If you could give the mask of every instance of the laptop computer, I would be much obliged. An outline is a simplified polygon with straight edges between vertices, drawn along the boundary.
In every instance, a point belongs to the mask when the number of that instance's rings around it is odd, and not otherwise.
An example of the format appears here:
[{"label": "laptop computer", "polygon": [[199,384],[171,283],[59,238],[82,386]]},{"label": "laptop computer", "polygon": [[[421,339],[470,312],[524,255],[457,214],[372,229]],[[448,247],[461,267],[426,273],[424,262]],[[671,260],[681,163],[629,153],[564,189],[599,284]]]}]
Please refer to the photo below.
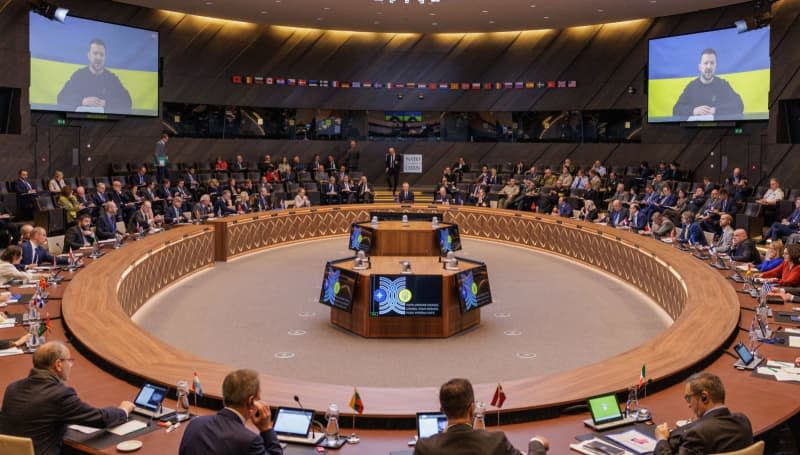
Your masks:
[{"label": "laptop computer", "polygon": [[734,349],[739,358],[739,359],[734,365],[735,368],[741,369],[752,370],[759,366],[763,360],[747,348],[743,343],[739,342],[734,347]]},{"label": "laptop computer", "polygon": [[144,416],[157,419],[175,412],[175,410],[161,405],[167,394],[167,388],[156,385],[145,383],[142,387],[134,400],[134,408],[133,412]]},{"label": "laptop computer", "polygon": [[601,431],[626,425],[636,423],[637,419],[633,416],[625,417],[620,409],[616,394],[612,393],[587,399],[592,418],[584,421],[584,425],[597,431]]},{"label": "laptop computer", "polygon": [[417,434],[418,439],[426,438],[445,431],[447,427],[447,418],[445,414],[441,412],[418,412],[416,416]]},{"label": "laptop computer", "polygon": [[287,443],[310,445],[316,445],[320,443],[325,436],[323,432],[316,432],[312,431],[314,411],[298,408],[279,407],[277,411],[273,424],[273,428],[279,441]]}]

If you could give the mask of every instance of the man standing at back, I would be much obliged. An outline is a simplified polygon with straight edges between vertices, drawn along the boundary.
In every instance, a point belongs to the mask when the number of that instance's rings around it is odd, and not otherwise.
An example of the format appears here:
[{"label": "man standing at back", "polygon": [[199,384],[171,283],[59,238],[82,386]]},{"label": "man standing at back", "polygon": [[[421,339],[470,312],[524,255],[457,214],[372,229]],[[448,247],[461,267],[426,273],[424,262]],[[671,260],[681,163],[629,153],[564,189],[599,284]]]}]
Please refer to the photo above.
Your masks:
[{"label": "man standing at back", "polygon": [[166,150],[166,145],[169,140],[169,134],[163,133],[155,145],[154,158],[154,163],[156,167],[156,182],[160,183],[169,178],[167,167],[168,161],[168,156]]},{"label": "man standing at back", "polygon": [[[260,400],[260,384],[257,371],[241,368],[230,373],[224,379],[222,388],[224,408],[215,415],[197,417],[190,422],[180,443],[179,455],[258,455],[263,454],[282,455],[283,451],[273,429],[269,406]],[[261,434],[255,434],[244,426],[248,421],[252,422]]]},{"label": "man standing at back", "polygon": [[[439,396],[441,409],[447,417],[448,428],[443,432],[429,438],[420,439],[417,443],[413,455],[521,455],[521,452],[514,447],[502,431],[490,432],[483,430],[477,430],[472,428],[475,404],[473,388],[470,382],[465,379],[452,379],[441,386]],[[528,455],[545,455],[548,445],[547,440],[540,436],[535,436],[529,441]]]},{"label": "man standing at back", "polygon": [[74,424],[103,428],[116,426],[126,422],[128,414],[133,410],[134,404],[124,400],[119,407],[95,408],[81,401],[73,388],[66,385],[74,362],[69,350],[63,343],[55,341],[43,344],[33,355],[33,367],[27,377],[11,384],[6,388],[0,415],[0,434],[32,438],[36,455],[56,455],[61,453],[62,441],[67,425]]},{"label": "man standing at back", "polygon": [[753,435],[750,421],[744,414],[733,414],[725,405],[725,391],[719,377],[713,374],[703,372],[692,375],[686,382],[684,396],[688,406],[698,419],[680,428],[670,431],[666,423],[658,426],[654,432],[658,441],[653,455],[686,454],[709,454],[735,451],[743,449],[753,444]]}]

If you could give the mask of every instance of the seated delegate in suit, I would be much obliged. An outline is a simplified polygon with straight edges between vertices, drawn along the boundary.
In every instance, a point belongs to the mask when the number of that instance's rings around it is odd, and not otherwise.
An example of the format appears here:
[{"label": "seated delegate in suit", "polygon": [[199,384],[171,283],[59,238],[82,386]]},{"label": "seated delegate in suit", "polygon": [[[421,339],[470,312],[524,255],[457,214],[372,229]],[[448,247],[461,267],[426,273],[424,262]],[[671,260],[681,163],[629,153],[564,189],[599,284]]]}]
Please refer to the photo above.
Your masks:
[{"label": "seated delegate in suit", "polygon": [[754,241],[748,238],[747,232],[743,229],[736,229],[733,235],[733,239],[730,256],[732,260],[736,262],[751,263],[755,265],[761,264],[762,259],[757,249]]},{"label": "seated delegate in suit", "polygon": [[103,209],[98,216],[96,223],[96,235],[98,240],[102,240],[117,239],[122,237],[120,233],[117,230],[116,218],[118,211],[116,204],[112,201],[108,201],[103,205]]},{"label": "seated delegate in suit", "polygon": [[714,242],[713,246],[718,253],[728,254],[732,247],[734,228],[732,227],[733,221],[732,215],[724,212],[720,217],[719,223],[721,229],[721,233],[717,237]]},{"label": "seated delegate in suit", "polygon": [[800,197],[797,197],[795,201],[795,209],[788,217],[779,222],[774,222],[770,227],[761,243],[766,243],[767,238],[772,239],[773,241],[781,237],[787,237],[792,234],[796,233],[800,231]]},{"label": "seated delegate in suit", "polygon": [[215,204],[214,211],[215,216],[221,217],[236,214],[236,208],[232,200],[231,192],[227,189],[222,191],[221,197],[218,197]]},{"label": "seated delegate in suit", "polygon": [[207,194],[203,194],[200,198],[198,202],[193,209],[193,218],[198,221],[201,221],[210,218],[214,218],[214,208],[211,201],[211,197]]},{"label": "seated delegate in suit", "polygon": [[176,195],[173,198],[171,206],[168,207],[165,212],[164,219],[166,224],[175,224],[185,222],[187,221],[185,215],[184,217],[182,209],[183,205],[183,201],[181,197]]},{"label": "seated delegate in suit", "polygon": [[69,228],[66,232],[64,238],[64,245],[63,253],[66,254],[71,251],[76,252],[81,248],[91,246],[95,241],[95,236],[91,229],[91,217],[85,213],[78,216],[77,224]]},{"label": "seated delegate in suit", "polygon": [[783,256],[784,260],[781,265],[761,275],[762,279],[772,282],[782,287],[796,287],[800,286],[800,252],[800,244],[792,244],[785,247],[783,251]]},{"label": "seated delegate in suit", "polygon": [[414,203],[414,193],[410,189],[410,185],[408,182],[404,182],[399,193],[398,198],[398,203]]},{"label": "seated delegate in suit", "polygon": [[151,201],[145,200],[137,211],[133,215],[130,219],[127,228],[127,232],[131,233],[136,232],[146,232],[152,229],[160,228],[163,221],[163,216],[154,214]]},{"label": "seated delegate in suit", "polygon": [[65,258],[57,258],[51,255],[46,247],[47,237],[45,229],[41,227],[35,227],[32,232],[30,239],[22,243],[22,257],[21,264],[25,266],[38,266],[43,264],[50,265],[66,265],[69,261]]},{"label": "seated delegate in suit", "polygon": [[670,430],[666,423],[659,425],[654,432],[658,442],[653,455],[688,454],[711,454],[741,450],[753,444],[753,435],[750,421],[745,415],[731,412],[725,405],[725,390],[719,377],[710,373],[703,372],[692,375],[687,381],[684,390],[684,398],[697,420],[677,429]]},{"label": "seated delegate in suit", "polygon": [[23,271],[17,269],[16,265],[20,264],[22,259],[22,249],[16,245],[9,245],[0,255],[0,285],[6,284],[12,280],[16,280],[29,281],[34,279],[34,275],[30,273]]},{"label": "seated delegate in suit", "polygon": [[52,341],[39,347],[33,355],[33,367],[27,377],[12,383],[6,388],[0,414],[0,434],[32,438],[36,455],[56,455],[60,453],[63,437],[68,425],[75,424],[103,428],[116,426],[126,422],[128,415],[133,409],[133,403],[124,400],[119,407],[95,408],[80,400],[74,389],[65,384],[69,379],[74,360],[71,356],[68,348],[62,342]]},{"label": "seated delegate in suit", "polygon": [[[273,429],[269,406],[260,399],[260,384],[257,371],[242,369],[228,373],[224,379],[222,387],[224,408],[214,415],[196,417],[190,421],[180,442],[179,455],[237,455],[241,454],[252,455],[268,454],[273,455],[282,455],[283,451]],[[259,434],[254,433],[245,426],[249,420],[259,430]]]},{"label": "seated delegate in suit", "polygon": [[[484,429],[473,429],[475,399],[471,383],[465,379],[452,379],[441,386],[439,394],[440,407],[447,417],[447,429],[443,432],[428,438],[421,438],[415,446],[414,455],[441,455],[464,454],[508,455],[521,455],[521,452],[514,447],[503,432],[499,431],[488,432]],[[546,439],[540,436],[535,436],[529,442],[528,455],[544,455],[549,445]]]},{"label": "seated delegate in suit", "polygon": [[631,204],[630,209],[629,218],[629,222],[628,224],[631,230],[638,231],[644,229],[648,221],[647,216],[640,210],[638,204]]},{"label": "seated delegate in suit", "polygon": [[607,215],[605,219],[608,225],[608,226],[615,227],[623,226],[627,223],[628,215],[628,210],[622,206],[622,201],[616,199],[611,203],[612,209]]},{"label": "seated delegate in suit", "polygon": [[674,231],[675,227],[672,221],[662,213],[659,212],[655,212],[652,217],[651,230],[652,235],[656,238],[671,236]]},{"label": "seated delegate in suit", "polygon": [[699,245],[706,246],[707,242],[705,235],[701,227],[699,222],[695,221],[695,214],[690,211],[686,211],[681,216],[681,226],[677,240],[680,244]]}]

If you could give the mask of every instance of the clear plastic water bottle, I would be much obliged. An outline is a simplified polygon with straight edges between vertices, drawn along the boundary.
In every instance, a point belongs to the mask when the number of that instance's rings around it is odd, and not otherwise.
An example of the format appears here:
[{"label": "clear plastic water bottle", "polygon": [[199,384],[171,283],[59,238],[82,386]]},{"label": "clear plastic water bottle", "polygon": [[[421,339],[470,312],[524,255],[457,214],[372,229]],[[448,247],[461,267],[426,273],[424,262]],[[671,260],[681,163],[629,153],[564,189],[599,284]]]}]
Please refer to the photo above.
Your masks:
[{"label": "clear plastic water bottle", "polygon": [[629,417],[638,418],[638,394],[637,387],[633,386],[628,389],[628,395],[626,403],[626,410],[625,408],[626,416]]},{"label": "clear plastic water bottle", "polygon": [[756,325],[755,316],[751,323],[749,330],[749,344],[748,349],[752,352],[754,351],[758,343],[758,336],[756,332]]},{"label": "clear plastic water bottle", "polygon": [[184,380],[179,380],[176,385],[176,417],[179,422],[185,420],[189,419],[189,402],[188,393],[189,387],[188,382]]},{"label": "clear plastic water bottle", "polygon": [[325,433],[326,439],[331,442],[337,441],[339,436],[339,426],[338,422],[339,414],[339,407],[335,404],[331,403],[329,406],[325,416],[327,421]]},{"label": "clear plastic water bottle", "polygon": [[481,401],[477,401],[475,404],[474,417],[473,428],[477,430],[485,430],[486,427],[485,422],[485,416],[486,408],[485,403]]},{"label": "clear plastic water bottle", "polygon": [[409,220],[408,221],[408,216],[405,214],[404,213],[401,220],[402,224],[408,224]]}]

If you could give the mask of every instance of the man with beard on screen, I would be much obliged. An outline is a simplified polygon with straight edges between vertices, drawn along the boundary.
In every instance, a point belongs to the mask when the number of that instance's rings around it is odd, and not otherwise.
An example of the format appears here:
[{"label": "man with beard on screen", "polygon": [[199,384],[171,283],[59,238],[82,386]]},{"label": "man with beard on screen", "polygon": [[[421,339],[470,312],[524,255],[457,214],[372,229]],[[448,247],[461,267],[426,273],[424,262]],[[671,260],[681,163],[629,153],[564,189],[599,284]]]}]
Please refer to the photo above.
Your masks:
[{"label": "man with beard on screen", "polygon": [[725,118],[730,119],[741,117],[744,109],[742,98],[736,93],[728,82],[715,75],[717,64],[717,54],[714,49],[708,48],[701,52],[700,62],[698,66],[700,74],[697,78],[692,80],[686,87],[673,108],[673,116],[685,119],[695,116],[710,116],[715,119]]},{"label": "man with beard on screen", "polygon": [[131,113],[132,102],[129,92],[124,88],[117,76],[105,67],[106,53],[106,44],[101,40],[96,38],[91,40],[87,56],[89,65],[74,72],[57,97],[58,104],[74,110],[84,110],[94,112],[118,113],[122,114]]}]

